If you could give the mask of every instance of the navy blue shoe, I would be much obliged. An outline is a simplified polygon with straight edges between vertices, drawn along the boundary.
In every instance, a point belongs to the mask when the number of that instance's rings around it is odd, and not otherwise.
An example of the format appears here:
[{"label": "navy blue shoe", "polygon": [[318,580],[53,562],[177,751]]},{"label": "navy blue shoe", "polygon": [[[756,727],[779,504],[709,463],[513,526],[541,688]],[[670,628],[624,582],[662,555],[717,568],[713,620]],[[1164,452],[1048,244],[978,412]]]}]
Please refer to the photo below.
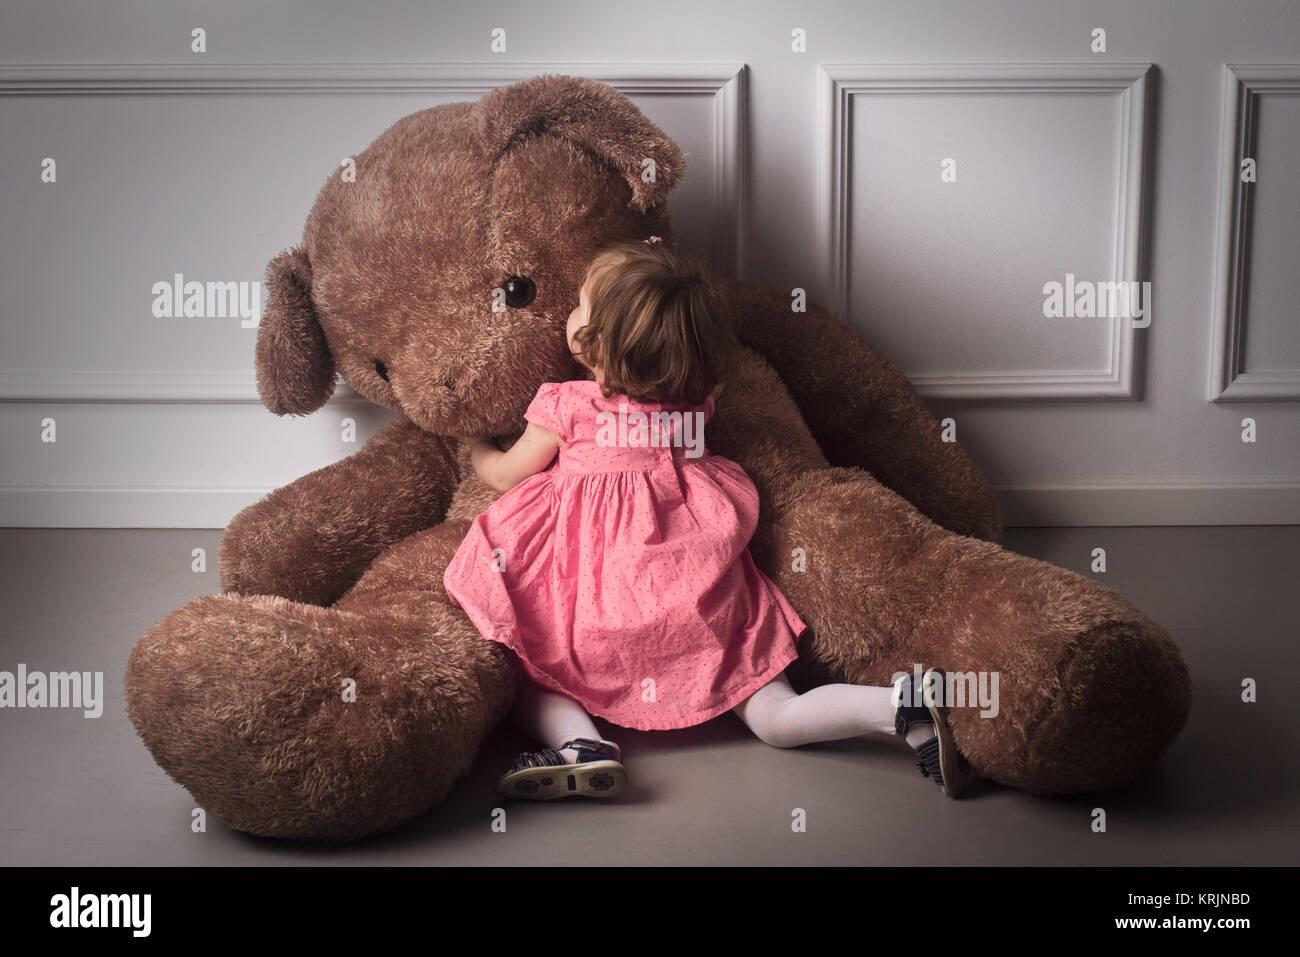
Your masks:
[{"label": "navy blue shoe", "polygon": [[[966,790],[971,772],[969,764],[956,747],[948,718],[951,703],[944,700],[946,692],[946,675],[942,669],[933,668],[926,671],[918,683],[914,673],[900,683],[899,704],[896,709],[896,731],[899,736],[905,736],[909,728],[917,724],[932,724],[936,734],[916,749],[916,765],[923,775],[932,779],[949,797],[958,798]],[[925,692],[928,686],[933,689],[932,695]]]},{"label": "navy blue shoe", "polygon": [[[509,771],[498,781],[497,790],[502,796],[533,800],[548,800],[566,797],[611,797],[620,794],[626,786],[628,777],[621,760],[621,749],[613,742],[579,738],[565,742],[559,749],[547,747],[538,751],[521,753]],[[565,762],[561,750],[577,751],[576,763]]]}]

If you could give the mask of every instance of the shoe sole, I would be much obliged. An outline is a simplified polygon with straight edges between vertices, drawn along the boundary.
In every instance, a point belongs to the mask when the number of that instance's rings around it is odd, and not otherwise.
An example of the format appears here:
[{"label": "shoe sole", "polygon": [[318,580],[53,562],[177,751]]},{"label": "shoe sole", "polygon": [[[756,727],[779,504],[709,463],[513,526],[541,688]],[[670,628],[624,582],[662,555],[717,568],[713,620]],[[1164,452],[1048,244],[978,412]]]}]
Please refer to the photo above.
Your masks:
[{"label": "shoe sole", "polygon": [[[971,771],[969,764],[957,749],[948,720],[949,708],[926,704],[934,720],[934,725],[939,742],[939,760],[943,791],[952,798],[958,798],[966,791]],[[938,675],[941,688],[946,677],[942,669],[930,669]]]},{"label": "shoe sole", "polygon": [[529,768],[507,774],[498,783],[497,790],[502,796],[530,800],[551,800],[570,797],[608,798],[621,794],[626,786],[628,778],[625,767],[618,761],[606,760],[553,767]]}]

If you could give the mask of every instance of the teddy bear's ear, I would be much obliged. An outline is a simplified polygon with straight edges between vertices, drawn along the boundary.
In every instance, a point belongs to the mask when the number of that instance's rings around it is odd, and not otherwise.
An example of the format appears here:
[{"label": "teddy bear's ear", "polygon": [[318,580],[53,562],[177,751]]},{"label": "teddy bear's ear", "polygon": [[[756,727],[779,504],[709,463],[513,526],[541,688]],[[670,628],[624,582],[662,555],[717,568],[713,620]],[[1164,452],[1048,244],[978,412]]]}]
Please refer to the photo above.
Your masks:
[{"label": "teddy bear's ear", "polygon": [[321,407],[332,395],[335,384],[335,366],[311,297],[311,268],[309,259],[301,248],[296,247],[283,252],[270,262],[267,269],[268,303],[260,324],[256,346],[256,371],[259,394],[263,404],[277,415],[305,415]]},{"label": "teddy bear's ear", "polygon": [[610,85],[587,78],[554,74],[545,74],[487,92],[474,106],[478,132],[490,156],[495,157],[522,138],[541,133],[563,137],[601,156],[624,176],[632,190],[631,208],[640,214],[663,201],[685,173],[685,159],[676,143],[651,121],[623,94]]}]

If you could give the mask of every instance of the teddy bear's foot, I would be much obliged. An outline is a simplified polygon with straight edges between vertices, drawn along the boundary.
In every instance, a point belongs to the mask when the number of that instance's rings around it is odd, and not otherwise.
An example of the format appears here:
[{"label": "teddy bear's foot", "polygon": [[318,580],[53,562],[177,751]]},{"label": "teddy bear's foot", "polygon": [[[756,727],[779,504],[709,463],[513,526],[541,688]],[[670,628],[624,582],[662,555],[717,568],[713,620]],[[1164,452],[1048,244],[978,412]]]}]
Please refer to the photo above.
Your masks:
[{"label": "teddy bear's foot", "polygon": [[966,706],[952,709],[951,722],[959,747],[983,777],[1042,795],[1099,792],[1126,785],[1151,769],[1183,727],[1190,708],[1190,675],[1180,651],[1167,631],[1108,586],[1069,570],[966,538],[954,547],[961,554],[944,579],[957,603],[936,608],[917,630],[916,641],[964,687]]},{"label": "teddy bear's foot", "polygon": [[[963,706],[952,708],[951,723],[959,747],[981,776],[1041,795],[1099,792],[1129,784],[1151,768],[1183,727],[1190,707],[1190,674],[1172,636],[1110,588],[1071,571],[998,549],[982,558],[958,561],[946,579],[961,610],[936,609],[914,636],[926,662],[945,666]],[[900,671],[914,667],[902,661]]]},{"label": "teddy bear's foot", "polygon": [[468,770],[483,738],[510,708],[509,664],[499,648],[476,634],[462,615],[426,592],[390,594],[384,607],[362,613],[302,604],[276,597],[202,596],[164,618],[139,640],[131,655],[124,680],[128,714],[157,763],[203,807],[233,829],[269,837],[343,841],[390,830],[435,806]]},{"label": "teddy bear's foot", "polygon": [[[1021,648],[1009,648],[999,664],[981,669],[998,675],[997,710],[976,705],[958,709],[951,720],[964,752],[985,777],[1041,795],[1095,793],[1127,785],[1151,769],[1182,729],[1190,709],[1190,672],[1172,639],[1161,626],[1135,610],[1076,632],[1060,626]],[[979,681],[979,669],[961,669]],[[971,661],[959,648],[954,660]]]}]

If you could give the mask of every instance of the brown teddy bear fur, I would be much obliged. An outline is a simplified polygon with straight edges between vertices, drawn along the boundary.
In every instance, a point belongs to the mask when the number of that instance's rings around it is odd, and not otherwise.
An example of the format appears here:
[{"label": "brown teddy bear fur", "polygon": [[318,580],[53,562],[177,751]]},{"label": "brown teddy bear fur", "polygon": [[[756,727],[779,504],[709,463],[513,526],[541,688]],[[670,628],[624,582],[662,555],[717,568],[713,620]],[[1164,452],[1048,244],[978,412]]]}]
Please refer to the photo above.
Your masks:
[{"label": "brown teddy bear fur", "polygon": [[[470,468],[465,437],[487,433],[511,442],[540,383],[584,377],[567,350],[564,331],[589,254],[604,239],[658,236],[676,246],[666,197],[686,172],[679,147],[618,91],[590,79],[545,75],[488,93],[479,102],[442,105],[400,119],[356,158],[356,182],[331,175],[309,215],[301,243],[269,263],[270,301],[258,335],[256,361],[261,400],[274,413],[304,415],[322,407],[339,373],[361,396],[399,413],[352,457],[302,477],[238,514],[221,543],[222,594],[199,598],[162,619],[136,644],[124,679],[128,714],[159,765],[229,827],[263,836],[342,841],[387,831],[436,806],[469,770],[482,741],[508,713],[520,670],[501,647],[482,638],[443,592],[443,572],[474,517],[497,497]],[[1098,791],[1129,783],[1153,764],[1184,724],[1190,705],[1189,671],[1167,632],[1102,583],[1000,548],[1001,520],[992,491],[959,445],[941,441],[939,427],[908,381],[848,325],[818,307],[795,315],[780,290],[729,280],[746,350],[708,429],[709,450],[740,462],[761,492],[761,520],[751,551],[810,626],[790,676],[803,687],[832,680],[881,685],[914,665],[1000,673],[1000,715],[982,719],[974,707],[953,710],[954,738],[977,772],[994,781],[1041,795]],[[538,291],[531,304],[494,312],[491,293],[513,275],[531,277]],[[642,158],[654,157],[657,176],[642,178]],[[344,700],[345,680],[355,681],[356,701]]]}]

